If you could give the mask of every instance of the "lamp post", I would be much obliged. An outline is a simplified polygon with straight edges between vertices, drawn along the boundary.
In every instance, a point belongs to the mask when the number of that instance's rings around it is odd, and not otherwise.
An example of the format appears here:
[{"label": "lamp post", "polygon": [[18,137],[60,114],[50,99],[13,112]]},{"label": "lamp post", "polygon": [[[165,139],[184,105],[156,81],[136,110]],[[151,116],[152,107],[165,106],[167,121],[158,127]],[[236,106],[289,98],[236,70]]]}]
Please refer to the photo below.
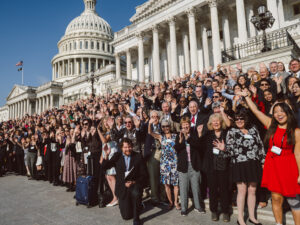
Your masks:
[{"label": "lamp post", "polygon": [[272,15],[272,13],[268,10],[267,10],[265,6],[260,6],[258,9],[258,15],[253,15],[251,19],[251,21],[255,27],[258,31],[263,31],[263,42],[264,46],[261,52],[266,52],[271,50],[270,46],[269,48],[267,42],[267,38],[265,30],[272,27],[275,21],[275,19]]},{"label": "lamp post", "polygon": [[89,75],[88,79],[91,83],[92,98],[96,97],[95,96],[94,89],[94,85],[95,79],[94,70],[92,70],[90,76]]}]

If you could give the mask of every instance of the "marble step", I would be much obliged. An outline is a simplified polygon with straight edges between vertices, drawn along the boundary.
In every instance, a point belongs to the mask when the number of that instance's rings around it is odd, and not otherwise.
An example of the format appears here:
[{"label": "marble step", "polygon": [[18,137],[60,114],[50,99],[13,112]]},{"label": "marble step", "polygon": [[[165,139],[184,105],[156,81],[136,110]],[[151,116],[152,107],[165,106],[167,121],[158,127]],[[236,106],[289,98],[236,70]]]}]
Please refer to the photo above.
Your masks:
[{"label": "marble step", "polygon": [[[257,217],[259,221],[274,222],[275,225],[275,221],[274,216],[273,214],[271,205],[271,201],[269,201],[267,207],[261,209],[257,209]],[[293,217],[291,212],[290,211],[284,214],[284,219],[285,223],[283,224],[290,225],[294,225],[294,222]],[[205,200],[206,210],[209,210],[209,200],[207,199]],[[237,207],[233,207],[233,214],[236,215],[238,214],[237,209]]]}]

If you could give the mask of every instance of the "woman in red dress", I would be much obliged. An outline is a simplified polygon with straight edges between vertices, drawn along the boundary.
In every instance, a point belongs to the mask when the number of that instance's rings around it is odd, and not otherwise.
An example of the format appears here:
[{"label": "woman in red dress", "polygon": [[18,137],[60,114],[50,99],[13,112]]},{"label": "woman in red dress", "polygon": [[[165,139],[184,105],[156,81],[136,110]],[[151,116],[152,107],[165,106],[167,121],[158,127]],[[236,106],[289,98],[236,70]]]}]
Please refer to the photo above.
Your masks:
[{"label": "woman in red dress", "polygon": [[245,97],[247,103],[251,110],[256,116],[267,128],[266,140],[268,140],[269,146],[265,161],[262,180],[262,187],[266,187],[271,191],[272,197],[272,208],[277,225],[282,224],[282,204],[285,196],[286,196],[291,207],[294,219],[296,225],[300,225],[300,147],[300,129],[297,128],[297,122],[293,112],[290,107],[290,106],[285,103],[276,103],[273,108],[272,119],[260,111],[248,96],[247,92],[244,91],[239,94]]}]

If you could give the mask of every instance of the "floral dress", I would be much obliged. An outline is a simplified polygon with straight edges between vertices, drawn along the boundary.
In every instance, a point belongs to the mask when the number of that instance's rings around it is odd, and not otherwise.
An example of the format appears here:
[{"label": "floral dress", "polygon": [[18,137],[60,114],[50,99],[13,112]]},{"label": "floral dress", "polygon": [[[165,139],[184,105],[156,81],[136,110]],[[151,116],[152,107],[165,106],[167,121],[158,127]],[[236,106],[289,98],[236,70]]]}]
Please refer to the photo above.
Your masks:
[{"label": "floral dress", "polygon": [[160,171],[161,183],[163,184],[167,184],[175,186],[177,186],[179,182],[179,177],[177,169],[177,155],[174,146],[175,146],[176,134],[172,134],[170,139],[166,138],[166,136],[162,136],[161,146],[161,150],[162,154],[160,160]]}]

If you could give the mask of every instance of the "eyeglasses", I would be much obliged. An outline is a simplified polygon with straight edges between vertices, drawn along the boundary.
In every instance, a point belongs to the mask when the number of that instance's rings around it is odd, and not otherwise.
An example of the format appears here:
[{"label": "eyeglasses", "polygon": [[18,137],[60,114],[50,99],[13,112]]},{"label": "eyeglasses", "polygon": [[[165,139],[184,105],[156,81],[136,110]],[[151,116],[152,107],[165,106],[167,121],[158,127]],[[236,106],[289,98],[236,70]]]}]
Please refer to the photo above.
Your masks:
[{"label": "eyeglasses", "polygon": [[82,124],[85,126],[86,126],[89,124],[87,123]]},{"label": "eyeglasses", "polygon": [[244,121],[244,118],[238,117],[239,118],[235,118],[235,121]]},{"label": "eyeglasses", "polygon": [[169,128],[169,126],[167,125],[165,126],[160,126],[163,128]]},{"label": "eyeglasses", "polygon": [[269,86],[269,84],[267,83],[261,83],[260,86]]},{"label": "eyeglasses", "polygon": [[212,98],[219,98],[219,96],[212,96]]},{"label": "eyeglasses", "polygon": [[125,124],[131,124],[133,122],[129,121],[125,121]]}]

